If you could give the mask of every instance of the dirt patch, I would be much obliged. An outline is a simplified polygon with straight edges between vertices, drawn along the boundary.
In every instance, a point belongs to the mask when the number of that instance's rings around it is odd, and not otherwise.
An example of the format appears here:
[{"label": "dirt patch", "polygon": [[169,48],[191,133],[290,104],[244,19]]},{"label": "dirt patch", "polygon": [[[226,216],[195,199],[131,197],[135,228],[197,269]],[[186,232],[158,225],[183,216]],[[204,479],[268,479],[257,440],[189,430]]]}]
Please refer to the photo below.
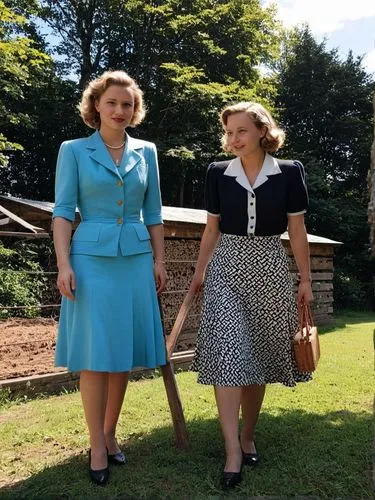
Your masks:
[{"label": "dirt patch", "polygon": [[14,318],[0,321],[0,380],[62,371],[62,368],[54,369],[54,355],[57,326],[57,322],[53,319],[46,318],[28,319]]}]

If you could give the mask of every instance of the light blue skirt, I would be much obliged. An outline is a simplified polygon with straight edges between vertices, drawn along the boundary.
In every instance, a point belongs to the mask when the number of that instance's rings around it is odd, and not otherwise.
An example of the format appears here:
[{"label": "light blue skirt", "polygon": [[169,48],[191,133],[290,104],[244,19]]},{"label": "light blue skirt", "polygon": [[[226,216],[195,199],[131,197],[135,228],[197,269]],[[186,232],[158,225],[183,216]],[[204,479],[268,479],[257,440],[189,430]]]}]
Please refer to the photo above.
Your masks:
[{"label": "light blue skirt", "polygon": [[153,368],[166,363],[165,346],[153,271],[153,263],[152,252],[123,257],[120,253],[117,257],[106,257],[74,254],[69,257],[76,277],[75,301],[71,301],[63,297],[61,308],[55,358],[55,366],[67,367],[71,371],[87,370],[113,372],[124,372],[136,367]]}]

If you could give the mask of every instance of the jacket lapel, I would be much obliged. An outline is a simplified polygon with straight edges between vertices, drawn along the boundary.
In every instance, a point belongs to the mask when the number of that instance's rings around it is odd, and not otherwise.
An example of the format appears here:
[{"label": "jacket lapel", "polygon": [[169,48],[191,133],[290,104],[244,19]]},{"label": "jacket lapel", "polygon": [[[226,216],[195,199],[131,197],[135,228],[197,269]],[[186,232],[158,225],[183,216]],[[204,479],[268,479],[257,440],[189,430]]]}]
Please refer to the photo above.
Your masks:
[{"label": "jacket lapel", "polygon": [[88,142],[87,149],[91,150],[89,155],[93,160],[102,165],[117,176],[118,175],[116,169],[114,162],[102,140],[98,131],[97,131],[89,137]]},{"label": "jacket lapel", "polygon": [[123,176],[124,176],[132,170],[143,158],[142,153],[141,155],[139,151],[143,149],[143,142],[139,140],[133,138],[126,134],[126,146],[123,157],[121,163],[121,172]]},{"label": "jacket lapel", "polygon": [[[89,156],[95,161],[103,166],[117,176],[119,175],[113,160],[110,155],[98,131],[97,131],[88,138],[87,148],[91,151]],[[126,145],[119,169],[123,177],[132,170],[143,158],[139,151],[143,149],[143,142],[133,138],[126,134]]]}]

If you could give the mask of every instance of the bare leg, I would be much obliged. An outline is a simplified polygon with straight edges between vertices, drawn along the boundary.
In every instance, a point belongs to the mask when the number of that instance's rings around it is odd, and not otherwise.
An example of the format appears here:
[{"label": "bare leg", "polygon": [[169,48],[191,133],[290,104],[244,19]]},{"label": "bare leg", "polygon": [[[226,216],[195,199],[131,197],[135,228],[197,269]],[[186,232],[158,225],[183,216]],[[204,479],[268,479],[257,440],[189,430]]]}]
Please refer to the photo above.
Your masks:
[{"label": "bare leg", "polygon": [[256,451],[254,443],[254,437],[255,429],[263,401],[266,387],[265,385],[256,385],[255,384],[242,387],[241,401],[243,424],[241,435],[241,442],[242,448],[245,453],[255,453]]},{"label": "bare leg", "polygon": [[118,373],[109,373],[108,382],[108,395],[105,413],[104,428],[105,441],[109,454],[115,454],[121,451],[116,440],[116,428],[121,410],[127,386],[129,376],[129,372],[122,372]]},{"label": "bare leg", "polygon": [[241,468],[242,456],[238,435],[239,415],[241,396],[241,387],[231,387],[215,386],[215,394],[223,436],[225,441],[226,459],[225,472],[239,472]]},{"label": "bare leg", "polygon": [[107,401],[108,385],[108,372],[98,372],[85,370],[80,373],[80,386],[81,396],[83,404],[85,416],[88,427],[90,439],[91,455],[91,469],[96,470],[105,469],[107,466],[107,456],[105,439],[104,434],[104,426],[105,410]]}]

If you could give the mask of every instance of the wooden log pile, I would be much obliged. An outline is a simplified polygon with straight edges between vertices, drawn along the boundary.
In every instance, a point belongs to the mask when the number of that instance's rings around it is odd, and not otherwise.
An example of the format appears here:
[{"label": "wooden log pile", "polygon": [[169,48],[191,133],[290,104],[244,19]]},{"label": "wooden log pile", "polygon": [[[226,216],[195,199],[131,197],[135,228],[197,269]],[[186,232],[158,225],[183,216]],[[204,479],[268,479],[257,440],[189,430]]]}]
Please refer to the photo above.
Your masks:
[{"label": "wooden log pile", "polygon": [[[199,250],[199,239],[193,238],[168,238],[166,242],[166,257],[169,280],[166,292],[161,299],[162,308],[164,313],[164,322],[165,334],[170,334],[173,324],[190,284]],[[326,243],[310,243],[312,285],[314,296],[313,310],[315,322],[319,325],[328,324],[332,321],[333,309],[333,262],[334,246]],[[202,301],[202,293],[193,306],[185,323],[176,345],[175,354],[181,353],[181,361],[185,362],[187,353],[193,353],[199,324]],[[288,240],[282,240],[288,257],[290,269],[296,290],[297,290],[298,278],[297,267],[292,254]],[[174,363],[178,363],[178,355]]]}]

